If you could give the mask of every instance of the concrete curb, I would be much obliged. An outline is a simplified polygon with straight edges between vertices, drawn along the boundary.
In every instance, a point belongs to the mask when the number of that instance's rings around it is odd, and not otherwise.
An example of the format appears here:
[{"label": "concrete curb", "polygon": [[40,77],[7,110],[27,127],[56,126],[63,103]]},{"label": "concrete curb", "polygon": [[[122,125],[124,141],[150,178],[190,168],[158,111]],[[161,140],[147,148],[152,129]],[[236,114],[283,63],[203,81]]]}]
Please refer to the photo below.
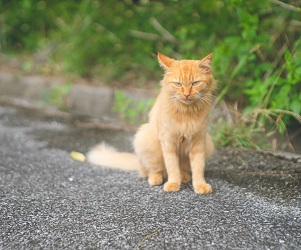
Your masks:
[{"label": "concrete curb", "polygon": [[[115,100],[115,89],[113,88],[102,86],[91,86],[85,82],[72,84],[69,92],[63,101],[65,103],[64,108],[69,112],[76,114],[100,118],[104,117],[108,117],[116,120],[119,116],[114,112],[113,108]],[[17,75],[5,72],[0,72],[0,96],[3,96],[23,99],[29,102],[39,105],[48,105],[45,101],[46,95],[52,92],[55,87],[65,85],[67,81],[60,78],[35,75]],[[149,99],[155,96],[153,93],[143,90],[135,89],[133,90],[120,90],[125,96],[130,98],[133,100]]]},{"label": "concrete curb", "polygon": [[112,109],[114,102],[114,98],[115,94],[113,89],[105,87],[96,87],[81,85],[75,85],[71,87],[70,93],[68,98],[69,106],[70,111],[77,114],[85,114],[90,116],[99,117],[104,116],[115,117],[114,113]]}]

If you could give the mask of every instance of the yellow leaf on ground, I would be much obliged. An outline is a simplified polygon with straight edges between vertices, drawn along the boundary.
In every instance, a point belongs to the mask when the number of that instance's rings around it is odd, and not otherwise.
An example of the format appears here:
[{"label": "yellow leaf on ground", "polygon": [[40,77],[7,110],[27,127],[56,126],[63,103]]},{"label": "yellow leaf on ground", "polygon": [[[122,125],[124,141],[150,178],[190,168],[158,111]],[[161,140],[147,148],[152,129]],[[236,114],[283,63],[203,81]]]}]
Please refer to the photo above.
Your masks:
[{"label": "yellow leaf on ground", "polygon": [[73,151],[70,153],[71,158],[75,159],[76,160],[81,162],[85,162],[86,160],[86,159],[85,155],[79,152]]}]

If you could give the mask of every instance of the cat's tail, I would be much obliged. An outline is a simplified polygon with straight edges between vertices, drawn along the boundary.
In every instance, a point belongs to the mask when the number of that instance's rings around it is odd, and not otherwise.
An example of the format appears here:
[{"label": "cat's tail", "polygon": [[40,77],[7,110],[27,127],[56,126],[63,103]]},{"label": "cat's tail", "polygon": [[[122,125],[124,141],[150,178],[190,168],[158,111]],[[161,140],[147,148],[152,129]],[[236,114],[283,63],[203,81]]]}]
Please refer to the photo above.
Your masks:
[{"label": "cat's tail", "polygon": [[141,167],[138,157],[135,155],[130,153],[120,152],[119,152],[114,148],[105,144],[106,143],[101,143],[92,148],[87,154],[87,161],[96,165],[122,170],[129,171],[139,171],[140,173]]}]

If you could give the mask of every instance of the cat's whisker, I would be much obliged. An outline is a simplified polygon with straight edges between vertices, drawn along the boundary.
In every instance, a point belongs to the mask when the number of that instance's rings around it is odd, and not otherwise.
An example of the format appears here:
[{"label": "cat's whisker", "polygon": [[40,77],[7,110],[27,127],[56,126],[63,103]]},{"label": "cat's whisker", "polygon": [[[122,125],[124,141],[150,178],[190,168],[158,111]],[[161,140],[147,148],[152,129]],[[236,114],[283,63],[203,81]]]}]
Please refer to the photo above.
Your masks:
[{"label": "cat's whisker", "polygon": [[213,103],[214,99],[213,97],[212,99],[212,96],[208,94],[204,95],[201,94],[197,96],[196,100],[201,100],[209,104]]},{"label": "cat's whisker", "polygon": [[216,98],[216,96],[212,94],[207,94],[205,95],[211,98]]},{"label": "cat's whisker", "polygon": [[211,99],[204,99],[205,102],[209,105],[211,105],[213,102],[213,100]]},{"label": "cat's whisker", "polygon": [[176,93],[172,93],[171,92],[170,97],[172,100],[178,99],[178,97]]},{"label": "cat's whisker", "polygon": [[198,100],[202,105],[210,105],[214,102],[213,98],[210,97],[205,95],[205,96],[200,97]]}]

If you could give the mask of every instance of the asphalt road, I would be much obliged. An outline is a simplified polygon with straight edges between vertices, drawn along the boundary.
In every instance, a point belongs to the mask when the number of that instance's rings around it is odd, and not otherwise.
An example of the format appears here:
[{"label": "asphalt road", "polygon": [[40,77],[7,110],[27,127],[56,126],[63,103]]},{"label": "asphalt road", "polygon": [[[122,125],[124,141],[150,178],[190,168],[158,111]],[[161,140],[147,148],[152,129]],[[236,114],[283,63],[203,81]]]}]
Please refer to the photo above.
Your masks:
[{"label": "asphalt road", "polygon": [[77,119],[67,119],[57,116],[47,116],[31,111],[21,111],[14,108],[0,106],[0,249],[229,249],[301,249],[301,187],[301,165],[264,154],[249,151],[229,150],[220,150],[207,165],[207,179],[214,189],[211,195],[198,195],[193,192],[191,184],[185,184],[178,193],[164,193],[161,187],[149,187],[146,180],[140,179],[136,173],[116,171],[73,160],[69,155],[72,150],[86,152],[93,145],[104,140],[122,149],[130,149],[132,132],[110,129],[79,128]]}]

